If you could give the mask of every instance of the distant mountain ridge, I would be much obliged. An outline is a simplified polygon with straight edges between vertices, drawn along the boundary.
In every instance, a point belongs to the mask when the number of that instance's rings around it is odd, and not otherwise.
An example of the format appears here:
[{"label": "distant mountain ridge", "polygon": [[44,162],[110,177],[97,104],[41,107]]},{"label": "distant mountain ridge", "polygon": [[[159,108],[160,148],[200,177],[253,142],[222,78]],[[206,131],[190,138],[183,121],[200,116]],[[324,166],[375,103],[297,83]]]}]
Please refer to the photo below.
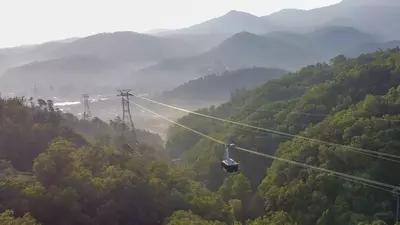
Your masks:
[{"label": "distant mountain ridge", "polygon": [[[355,55],[351,51],[353,48],[355,53],[366,53],[361,51],[359,46],[371,46],[371,48],[363,47],[365,49],[374,51],[379,49],[372,47],[382,43],[379,37],[363,32],[351,27],[330,26],[315,29],[309,32],[303,34],[299,33],[280,31],[276,32],[271,32],[260,35],[247,32],[240,32],[228,38],[216,47],[195,56],[176,59],[169,59],[135,72],[132,76],[126,83],[132,83],[139,78],[147,81],[145,86],[156,80],[160,82],[152,86],[153,90],[162,89],[168,89],[173,87],[173,83],[185,82],[192,79],[196,79],[207,74],[222,72],[228,70],[233,70],[256,66],[257,67],[267,67],[280,68],[294,71],[302,66],[320,61],[328,61],[332,58],[340,54],[345,54]],[[392,49],[397,42],[391,42],[385,46]]]},{"label": "distant mountain ridge", "polygon": [[[277,55],[271,55],[271,53],[283,55],[282,50],[290,51],[297,48],[295,46],[275,38],[264,37],[247,32],[240,32],[225,40],[219,45],[208,51],[195,56],[179,59],[168,60],[160,63],[150,68],[165,70],[175,69],[178,67],[187,73],[186,69],[192,70],[192,64],[199,64],[195,70],[198,72],[205,72],[209,71],[220,72],[229,69],[237,69],[242,67],[255,66],[269,66],[266,60],[270,60],[277,61],[270,64],[280,63],[283,65],[276,65],[276,67],[290,67],[290,62],[286,65],[282,64],[281,58],[277,58]],[[289,61],[293,54],[286,60]],[[172,65],[178,65],[176,67]],[[213,69],[212,66],[216,66]]]},{"label": "distant mountain ridge", "polygon": [[[0,88],[7,90],[8,87],[13,87],[13,91],[26,91],[31,89],[35,84],[40,88],[48,88],[51,86],[55,88],[66,89],[73,93],[79,88],[82,89],[90,85],[100,86],[115,85],[114,77],[119,75],[118,72],[120,69],[117,64],[93,56],[75,55],[77,56],[66,57],[31,63],[10,69],[5,71],[3,77],[1,77]],[[77,88],[75,90],[70,88],[73,87]]]},{"label": "distant mountain ridge", "polygon": [[12,66],[29,62],[38,61],[49,60],[57,58],[69,57],[77,55],[89,55],[116,62],[155,62],[169,58],[184,57],[197,54],[200,51],[194,46],[181,39],[166,37],[159,37],[131,32],[116,32],[112,33],[102,33],[82,38],[76,38],[50,42],[32,46],[25,46],[7,49],[0,49],[0,54],[7,56],[10,60],[15,62]]},{"label": "distant mountain ridge", "polygon": [[171,58],[188,56],[197,53],[194,46],[192,46],[184,41],[177,39],[162,37],[158,37],[131,32],[116,32],[114,33],[103,33],[79,39],[66,45],[62,46],[53,52],[53,56],[60,57],[75,55],[93,55],[105,59],[116,61],[156,61]]},{"label": "distant mountain ridge", "polygon": [[375,34],[380,34],[384,38],[388,40],[393,39],[400,39],[400,28],[394,23],[400,19],[400,15],[396,12],[400,9],[400,5],[399,1],[393,0],[382,0],[378,1],[372,0],[345,0],[340,3],[320,8],[308,10],[283,10],[261,18],[268,21],[283,29],[288,30],[309,31],[318,27],[329,25],[353,27],[364,32]]},{"label": "distant mountain ridge", "polygon": [[201,34],[218,32],[232,35],[236,33],[245,31],[258,34],[276,31],[306,32],[325,25],[349,26],[368,33],[380,33],[387,39],[400,39],[400,29],[395,23],[400,19],[400,15],[397,13],[400,9],[400,3],[396,0],[382,0],[378,1],[372,0],[345,0],[339,3],[324,7],[308,10],[290,9],[286,9],[264,16],[259,17],[245,12],[235,11],[231,11],[224,15],[186,28],[158,33],[161,35],[184,34]]},{"label": "distant mountain ridge", "polygon": [[23,90],[28,90],[34,85],[47,88],[51,85],[55,87],[62,85],[81,86],[89,85],[93,86],[102,85],[121,85],[120,79],[126,77],[130,72],[147,66],[169,58],[191,56],[199,52],[195,47],[183,40],[167,37],[158,37],[130,32],[116,32],[114,33],[103,33],[73,40],[49,42],[34,46],[30,46],[0,50],[0,73],[3,72],[3,76],[0,76],[0,88],[6,91]]},{"label": "distant mountain ridge", "polygon": [[[400,19],[400,5],[398,0],[382,0],[378,2],[370,0],[345,0],[338,4],[311,10],[288,9],[265,16],[260,17],[247,13],[233,10],[222,16],[189,27],[176,30],[159,30],[151,35],[125,31],[92,35],[87,37],[69,39],[28,46],[0,50],[0,87],[7,91],[29,87],[34,85],[47,86],[52,82],[61,81],[76,86],[84,84],[94,86],[104,84],[136,88],[140,91],[149,92],[167,90],[185,82],[214,73],[251,67],[269,67],[296,70],[302,66],[320,61],[328,61],[339,54],[355,55],[384,48],[392,48],[397,46],[400,39],[400,28],[397,23]],[[94,61],[103,65],[96,66],[101,70],[97,75],[87,71],[88,68],[79,61],[80,57],[92,57]],[[77,57],[73,70],[64,68],[73,57]],[[31,63],[35,63],[35,69],[31,69]],[[88,67],[96,65],[88,63]],[[32,79],[26,74],[32,74]],[[4,71],[5,77],[1,78]]]}]

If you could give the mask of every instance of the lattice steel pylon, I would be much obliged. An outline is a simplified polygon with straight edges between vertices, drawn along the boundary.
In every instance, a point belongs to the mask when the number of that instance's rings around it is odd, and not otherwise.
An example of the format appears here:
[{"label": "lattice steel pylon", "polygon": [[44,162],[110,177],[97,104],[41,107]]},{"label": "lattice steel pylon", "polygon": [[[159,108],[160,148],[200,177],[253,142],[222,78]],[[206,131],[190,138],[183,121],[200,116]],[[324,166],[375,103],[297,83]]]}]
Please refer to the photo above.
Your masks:
[{"label": "lattice steel pylon", "polygon": [[83,97],[83,102],[84,106],[83,119],[86,120],[91,120],[92,118],[92,117],[89,104],[89,94],[84,94],[82,95]]},{"label": "lattice steel pylon", "polygon": [[134,145],[135,145],[133,149],[139,154],[139,144],[138,142],[134,124],[132,120],[130,109],[130,105],[129,96],[134,96],[130,93],[131,89],[124,89],[122,90],[116,90],[121,93],[117,95],[117,96],[121,97],[122,105],[122,111],[123,109],[122,116],[122,121],[125,126],[121,126],[121,135],[123,136],[125,131],[125,127],[127,126],[131,128],[132,133],[134,137],[133,136]]}]

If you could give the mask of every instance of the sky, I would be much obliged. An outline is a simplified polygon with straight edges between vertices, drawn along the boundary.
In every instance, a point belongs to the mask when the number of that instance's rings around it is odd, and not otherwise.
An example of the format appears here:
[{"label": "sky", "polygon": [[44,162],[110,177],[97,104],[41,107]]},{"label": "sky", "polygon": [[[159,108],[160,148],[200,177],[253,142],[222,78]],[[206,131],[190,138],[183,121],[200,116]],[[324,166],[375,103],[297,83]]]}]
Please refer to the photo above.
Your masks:
[{"label": "sky", "polygon": [[82,37],[103,32],[128,31],[145,32],[149,30],[162,28],[173,29],[181,28],[200,23],[206,20],[220,16],[231,10],[244,11],[259,16],[267,15],[285,8],[311,9],[337,3],[341,0],[0,0],[0,48],[31,44],[35,44],[53,40],[57,40],[74,37]]}]

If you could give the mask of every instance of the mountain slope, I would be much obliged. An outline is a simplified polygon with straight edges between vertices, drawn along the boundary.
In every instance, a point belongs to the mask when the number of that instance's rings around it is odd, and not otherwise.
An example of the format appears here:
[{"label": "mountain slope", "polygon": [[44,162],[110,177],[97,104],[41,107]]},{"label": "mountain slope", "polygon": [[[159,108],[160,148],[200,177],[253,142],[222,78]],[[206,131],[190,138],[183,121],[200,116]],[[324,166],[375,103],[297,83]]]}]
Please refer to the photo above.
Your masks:
[{"label": "mountain slope", "polygon": [[156,62],[164,59],[189,56],[200,52],[196,46],[178,38],[153,36],[149,35],[125,31],[127,32],[102,33],[81,38],[77,38],[48,42],[41,44],[24,47],[19,47],[7,49],[0,49],[0,53],[19,59],[35,61],[47,60],[56,58],[69,57],[77,55],[88,55],[116,62]]},{"label": "mountain slope", "polygon": [[[116,64],[106,61],[97,57],[89,56],[72,56],[44,61],[36,62],[13,68],[7,70],[0,79],[0,87],[5,90],[12,91],[25,91],[30,89],[34,84],[40,88],[48,88],[52,86],[55,88],[67,88],[78,87],[83,88],[89,85],[99,86],[110,85],[114,83],[115,76],[121,76],[121,72],[119,68]],[[69,89],[70,92],[74,92],[74,89]]]},{"label": "mountain slope", "polygon": [[364,1],[360,0],[347,0],[333,5],[309,10],[285,9],[267,16],[259,17],[243,12],[231,11],[224,15],[187,28],[159,33],[163,35],[178,34],[196,34],[219,33],[224,33],[232,35],[236,33],[245,31],[258,34],[275,31],[306,32],[322,26],[343,26],[354,27],[368,33],[378,34],[387,39],[400,39],[400,29],[395,22],[399,20],[399,16],[397,12],[400,8],[399,2],[395,0],[384,0],[378,1],[368,0]]},{"label": "mountain slope", "polygon": [[351,27],[331,26],[326,26],[303,34],[291,32],[270,32],[263,35],[266,36],[280,39],[288,43],[310,49],[318,55],[321,60],[327,60],[340,54],[355,57],[361,54],[376,51],[380,49],[385,50],[399,46],[400,46],[400,41],[388,41],[390,42],[381,41],[379,37],[363,32]]},{"label": "mountain slope", "polygon": [[[201,77],[207,74],[222,72],[226,70],[234,70],[249,67],[266,67],[290,69],[294,69],[309,62],[316,60],[312,53],[300,47],[285,42],[278,39],[260,36],[246,32],[241,32],[229,38],[216,47],[208,51],[193,57],[171,60],[167,60],[137,72],[133,75],[132,79],[146,79],[149,84],[155,80],[161,81],[159,86],[155,86],[154,89],[165,88],[170,88],[174,86],[173,83],[180,82],[184,82]],[[127,82],[133,83],[132,80]]]},{"label": "mountain slope", "polygon": [[92,55],[97,57],[114,61],[156,61],[171,58],[187,56],[195,53],[194,47],[191,46],[185,42],[177,39],[157,37],[131,32],[117,32],[113,33],[107,33],[99,34],[79,39],[71,43],[65,45],[56,50],[52,54],[53,57],[64,57],[74,55]]},{"label": "mountain slope", "polygon": [[217,46],[230,36],[229,34],[219,33],[208,33],[204,34],[172,34],[163,36],[161,37],[165,37],[179,39],[191,44],[192,46],[196,46],[196,50],[199,50],[200,52],[204,52],[209,50]]},{"label": "mountain slope", "polygon": [[274,31],[272,32],[268,32],[264,34],[263,35],[263,36],[281,40],[287,43],[298,46],[299,47],[308,47],[310,44],[310,37],[304,34],[294,32],[282,31]]},{"label": "mountain slope", "polygon": [[185,102],[192,104],[198,102],[211,103],[225,101],[229,99],[230,95],[236,91],[236,90],[249,89],[253,88],[269,80],[283,75],[286,71],[279,69],[257,68],[251,68],[247,69],[243,69],[229,72],[225,72],[219,75],[210,75],[194,80],[192,80],[177,87],[172,90],[164,92],[157,97],[156,98],[164,102],[178,102],[181,104]]},{"label": "mountain slope", "polygon": [[[154,65],[139,71],[133,75],[133,79],[143,80],[147,86],[154,80],[163,81],[154,86],[154,90],[172,88],[174,84],[184,82],[201,77],[207,74],[249,67],[263,67],[282,68],[288,70],[295,70],[305,65],[319,61],[327,61],[336,56],[346,52],[350,49],[366,43],[377,43],[378,39],[373,36],[350,27],[343,27],[331,26],[321,28],[302,34],[290,32],[269,32],[261,36],[247,32],[238,33],[227,39],[217,46],[208,51],[195,56],[178,59],[166,60]],[[130,79],[129,83],[134,83]]]},{"label": "mountain slope", "polygon": [[35,45],[31,45],[15,47],[12,48],[0,49],[0,77],[2,76],[4,71],[13,67],[16,67],[38,61],[44,61],[52,59],[51,54],[56,50],[67,44],[79,39],[80,38],[70,38],[68,39],[58,40]]},{"label": "mountain slope", "polygon": [[14,63],[11,66],[21,65],[25,63],[50,60],[58,58],[73,57],[77,55],[84,55],[96,57],[117,63],[143,64],[147,64],[156,62],[170,58],[190,56],[199,52],[198,48],[182,40],[176,38],[158,37],[131,32],[117,32],[113,33],[103,33],[81,38],[76,38],[68,40],[54,41],[22,48],[0,49],[0,53],[12,59]]},{"label": "mountain slope", "polygon": [[345,52],[345,55],[353,57],[364,53],[366,52],[383,51],[388,49],[395,48],[400,46],[400,41],[389,41],[391,42],[381,43],[367,43],[359,45],[356,46],[349,49]]},{"label": "mountain slope", "polygon": [[[355,59],[347,59],[342,56],[338,57],[333,60],[334,65],[320,64],[303,68],[299,72],[287,75],[279,79],[267,82],[264,86],[251,91],[244,95],[240,95],[213,111],[208,111],[208,113],[221,115],[234,121],[242,121],[246,123],[293,134],[297,134],[305,129],[310,125],[315,124],[323,120],[324,116],[306,115],[310,113],[318,115],[334,114],[364,99],[367,94],[383,95],[391,88],[400,85],[400,78],[396,68],[400,63],[400,52],[395,49],[393,53],[384,52],[361,56]],[[265,153],[273,153],[280,142],[286,139],[255,134],[238,128],[210,125],[205,131],[203,127],[210,124],[203,122],[199,126],[204,131],[212,133],[216,130],[227,133],[235,132],[236,135],[222,136],[228,139],[238,137],[244,137],[235,140],[243,146],[251,147],[254,143]],[[195,116],[190,116],[181,120],[182,122],[192,120],[191,126],[202,119]],[[169,142],[174,144],[168,148],[176,152],[181,149],[172,137]],[[251,159],[258,160],[255,158],[238,153],[236,157],[241,158],[246,162]],[[203,145],[192,148],[194,154],[201,148],[210,148]],[[256,169],[250,166],[243,170],[249,172]],[[248,174],[253,182],[257,183],[257,179]],[[266,140],[257,140],[255,136],[260,136]],[[189,131],[187,135],[193,136]],[[378,65],[372,63],[383,63]],[[392,60],[396,63],[394,66]],[[307,114],[298,114],[298,112]]]},{"label": "mountain slope", "polygon": [[[130,32],[117,32],[115,33],[104,33],[73,40],[61,42],[51,42],[27,48],[20,51],[4,51],[4,59],[0,59],[0,68],[5,70],[0,86],[5,88],[8,91],[26,91],[35,84],[45,88],[52,86],[56,89],[63,87],[73,88],[78,86],[80,92],[85,86],[92,88],[106,85],[115,87],[123,84],[120,79],[125,77],[132,71],[139,69],[169,58],[189,56],[198,52],[197,50],[185,41],[175,38],[157,37]],[[72,89],[74,92],[79,90]]]},{"label": "mountain slope", "polygon": [[324,27],[313,31],[306,34],[310,39],[311,41],[310,45],[317,54],[323,59],[329,58],[341,54],[345,53],[348,49],[365,43],[377,42],[379,39],[369,34],[360,31],[356,29],[351,27],[346,27],[330,26],[328,27]]},{"label": "mountain slope", "polygon": [[200,56],[205,59],[221,60],[224,66],[233,69],[250,66],[265,66],[292,69],[307,62],[312,56],[306,50],[277,39],[265,37],[263,37],[246,32],[242,32],[237,34],[226,40],[216,48]]},{"label": "mountain slope", "polygon": [[[259,88],[233,97],[232,100],[216,108],[198,110],[202,113],[265,128],[354,147],[398,155],[400,128],[398,123],[393,122],[399,120],[400,52],[398,48],[389,51],[363,55],[353,59],[348,59],[342,56],[336,57],[331,65],[321,64],[305,67],[297,72],[269,82]],[[299,225],[314,224],[355,224],[368,220],[381,220],[386,222],[380,224],[394,224],[395,202],[391,194],[350,182],[325,173],[321,173],[238,151],[232,151],[231,156],[240,163],[242,173],[248,176],[254,190],[259,184],[258,193],[262,198],[260,208],[265,203],[265,213],[284,212]],[[236,126],[218,123],[193,115],[182,117],[178,122],[206,134],[224,141],[233,141],[242,147],[307,164],[392,184],[400,182],[399,178],[386,173],[399,169],[399,164],[356,153],[339,147],[319,144],[305,140],[285,138],[268,133],[254,132]],[[222,145],[216,144],[193,133],[178,127],[171,127],[167,147],[171,155],[181,157],[198,172],[198,179],[207,180],[210,188],[218,187],[227,176],[218,169],[224,150]]]},{"label": "mountain slope", "polygon": [[328,25],[347,26],[356,28],[369,33],[378,34],[387,39],[400,39],[400,29],[395,22],[400,18],[397,12],[400,8],[399,2],[395,0],[368,1],[350,0],[346,0],[334,5],[310,10],[285,10],[263,17],[264,20],[277,26],[287,30],[299,30],[308,31],[318,27]]}]

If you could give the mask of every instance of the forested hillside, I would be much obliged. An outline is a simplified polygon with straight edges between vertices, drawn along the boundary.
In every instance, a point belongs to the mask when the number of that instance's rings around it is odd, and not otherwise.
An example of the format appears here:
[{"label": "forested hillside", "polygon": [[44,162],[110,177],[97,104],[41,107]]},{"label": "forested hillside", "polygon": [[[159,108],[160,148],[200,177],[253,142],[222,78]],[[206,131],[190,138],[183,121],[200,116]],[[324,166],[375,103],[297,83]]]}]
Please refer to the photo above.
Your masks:
[{"label": "forested hillside", "polygon": [[[281,78],[269,81],[260,88],[233,96],[230,101],[216,108],[204,109],[197,111],[201,113],[278,131],[388,154],[400,155],[399,148],[400,126],[398,122],[400,118],[400,48],[363,55],[356,58],[347,58],[342,55],[331,60],[330,64],[322,63],[305,67],[295,73],[288,74]],[[330,174],[321,173],[239,151],[233,151],[231,157],[240,163],[241,171],[249,180],[254,198],[242,205],[245,219],[268,215],[262,219],[258,219],[249,224],[297,224],[301,225],[316,224],[320,225],[353,224],[394,224],[396,212],[396,200],[392,193],[369,187],[336,177]],[[392,173],[400,169],[398,162],[392,162],[365,155],[339,147],[315,143],[297,138],[293,139],[218,122],[190,114],[177,122],[223,141],[232,141],[240,146],[260,152],[323,168],[370,179],[398,186],[400,179]],[[183,163],[197,172],[195,179],[204,181],[209,189],[222,191],[219,185],[226,184],[227,175],[220,170],[220,161],[223,155],[224,147],[201,137],[196,134],[178,127],[171,127],[166,149],[174,157],[183,157]],[[269,222],[272,218],[279,218],[280,223]]]},{"label": "forested hillside", "polygon": [[[101,136],[106,123],[96,119],[91,122],[79,121],[71,115],[62,114],[50,101],[38,100],[37,104],[32,100],[28,101],[23,98],[13,98],[11,99],[0,99],[0,153],[1,157],[0,168],[0,224],[17,225],[58,225],[75,224],[90,225],[129,224],[146,225],[167,224],[171,225],[182,224],[233,224],[246,219],[241,203],[249,200],[251,191],[247,178],[240,174],[234,176],[221,185],[221,191],[209,191],[202,182],[193,180],[195,173],[189,168],[179,166],[169,161],[162,152],[147,145],[140,145],[141,156],[123,151],[113,141],[122,141],[114,138],[108,144]],[[268,217],[272,224],[287,217],[279,212]],[[66,126],[76,127],[77,131],[87,134],[83,136]],[[111,123],[111,127],[118,126],[118,120]],[[259,224],[258,219],[253,224]]]}]

